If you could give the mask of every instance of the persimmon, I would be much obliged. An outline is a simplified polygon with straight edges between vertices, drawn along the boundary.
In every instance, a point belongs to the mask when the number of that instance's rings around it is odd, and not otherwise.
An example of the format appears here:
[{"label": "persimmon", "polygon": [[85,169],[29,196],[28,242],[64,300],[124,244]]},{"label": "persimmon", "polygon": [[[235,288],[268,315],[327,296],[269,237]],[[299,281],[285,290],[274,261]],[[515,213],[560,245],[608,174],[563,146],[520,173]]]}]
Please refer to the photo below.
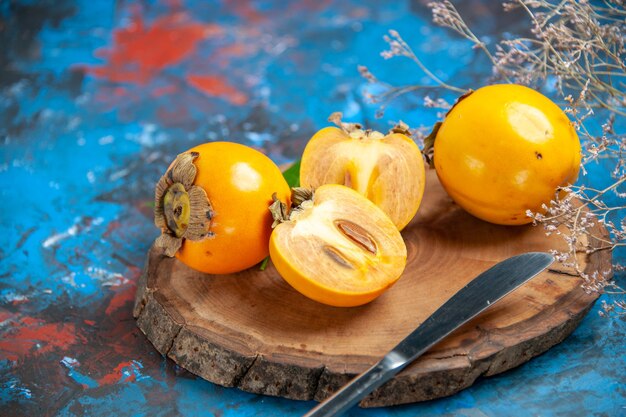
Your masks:
[{"label": "persimmon", "polygon": [[307,143],[301,160],[300,182],[303,187],[316,188],[324,184],[341,184],[354,189],[376,204],[390,217],[399,230],[403,229],[417,213],[423,196],[425,183],[425,169],[422,155],[418,147],[408,135],[408,127],[401,123],[385,135],[377,131],[363,130],[359,124],[345,123],[341,122],[341,113],[333,113],[329,119],[340,127],[327,127],[317,132]]},{"label": "persimmon", "polygon": [[402,237],[394,224],[382,210],[356,191],[342,185],[329,184],[321,186],[302,198],[302,189],[296,189],[293,199],[298,206],[287,215],[284,206],[277,201],[273,204],[272,211],[278,223],[270,237],[270,257],[279,274],[296,290],[310,299],[333,306],[356,306],[370,302],[381,294],[399,279],[406,265],[407,251]]},{"label": "persimmon", "polygon": [[275,192],[282,199],[289,199],[290,190],[279,168],[264,154],[241,144],[226,142],[212,142],[200,145],[180,154],[157,184],[155,194],[155,224],[163,231],[154,244],[163,248],[166,255],[175,256],[188,266],[204,273],[217,274],[234,273],[248,268],[258,263],[268,256],[272,217],[267,209]]},{"label": "persimmon", "polygon": [[578,174],[581,160],[581,145],[575,129],[565,113],[551,100],[535,90],[519,85],[491,85],[477,90],[462,98],[450,111],[434,135],[434,164],[440,182],[454,201],[471,214],[488,222],[505,225],[517,225],[529,223],[533,220],[525,212],[543,212],[542,206],[550,204],[559,187],[575,183]]}]

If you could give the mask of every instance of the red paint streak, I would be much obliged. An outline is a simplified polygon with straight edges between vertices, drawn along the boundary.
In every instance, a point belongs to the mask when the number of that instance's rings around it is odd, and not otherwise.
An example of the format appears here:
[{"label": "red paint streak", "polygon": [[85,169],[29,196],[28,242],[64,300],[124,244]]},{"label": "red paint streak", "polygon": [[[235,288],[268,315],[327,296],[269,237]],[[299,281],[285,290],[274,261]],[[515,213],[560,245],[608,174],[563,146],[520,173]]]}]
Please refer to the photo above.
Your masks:
[{"label": "red paint streak", "polygon": [[[111,385],[117,383],[134,382],[136,378],[137,365],[131,361],[127,361],[119,364],[115,367],[113,371],[107,374],[98,380],[98,382],[101,386],[104,385]],[[125,374],[124,369],[131,371]]]},{"label": "red paint streak", "polygon": [[170,7],[179,9],[183,7],[183,1],[181,0],[165,0],[164,3],[165,4]]},{"label": "red paint streak", "polygon": [[139,350],[147,351],[147,347],[144,339],[136,325],[134,320],[130,319],[130,313],[125,317],[127,320],[122,322],[113,329],[107,332],[107,336],[113,341],[109,345],[119,356],[126,357],[136,355]]},{"label": "red paint streak", "polygon": [[13,324],[13,328],[3,335],[0,341],[0,352],[8,359],[12,361],[17,361],[23,359],[31,354],[38,355],[57,350],[64,350],[80,341],[84,342],[83,338],[77,334],[74,324],[70,323],[47,323],[42,320],[29,317],[25,317]]},{"label": "red paint streak", "polygon": [[[112,88],[108,86],[100,86],[96,91],[94,95],[94,102],[102,106],[102,111],[112,111],[122,105],[129,107],[133,107],[136,103],[140,101],[141,97],[134,88],[132,90],[121,88]],[[123,115],[127,115],[124,111]]]},{"label": "red paint streak", "polygon": [[19,321],[23,324],[30,326],[38,324],[41,324],[42,322],[41,320],[31,317],[26,316],[28,317],[24,317]]},{"label": "red paint streak", "polygon": [[104,66],[86,67],[87,72],[98,78],[102,78],[111,82],[144,85],[165,68],[177,64],[195,52],[197,44],[204,39],[221,34],[223,30],[217,25],[203,24],[192,21],[185,12],[174,12],[156,19],[151,25],[146,25],[140,15],[135,17],[129,26],[115,30],[112,48],[98,50],[94,53],[108,62]]},{"label": "red paint streak", "polygon": [[12,318],[16,317],[16,314],[12,313],[11,312],[4,309],[0,309],[0,323],[2,323]]},{"label": "red paint streak", "polygon": [[133,288],[137,285],[135,283],[142,273],[143,272],[141,268],[135,265],[130,264],[126,263],[128,271],[128,274],[124,274],[129,276],[129,280],[134,282],[130,284]]},{"label": "red paint streak", "polygon": [[[178,102],[172,101],[169,107],[162,106],[157,109],[157,115],[159,122],[167,126],[184,126],[191,130],[194,128],[194,124],[198,121],[194,121],[190,114],[188,107],[182,103]],[[149,218],[153,216],[153,207],[143,207],[141,212],[146,212]]]},{"label": "red paint streak", "polygon": [[138,267],[134,265],[127,265],[127,271],[125,275],[130,282],[120,285],[111,286],[111,289],[115,292],[109,303],[105,311],[105,315],[110,315],[124,307],[128,304],[133,302],[136,294],[136,282],[143,271]]},{"label": "red paint streak", "polygon": [[165,95],[174,94],[178,91],[178,87],[176,85],[172,84],[171,85],[167,85],[160,87],[154,88],[151,93],[155,97],[160,97]]},{"label": "red paint streak", "polygon": [[28,298],[29,297],[23,297],[25,298],[15,299],[12,301],[12,305],[17,305],[26,303],[30,301]]},{"label": "red paint streak", "polygon": [[105,315],[110,315],[121,308],[134,301],[135,295],[135,285],[128,285],[123,287],[119,287],[110,301],[105,311]]},{"label": "red paint streak", "polygon": [[312,12],[325,10],[332,4],[332,0],[306,0],[302,1],[293,3],[294,8],[292,6],[293,11],[302,10]]},{"label": "red paint streak", "polygon": [[256,9],[253,6],[249,0],[229,0],[225,2],[229,8],[236,14],[241,17],[247,20],[251,23],[260,23],[266,20],[266,16],[262,14]]},{"label": "red paint streak", "polygon": [[351,9],[349,14],[351,18],[358,19],[366,19],[370,14],[369,9],[368,9],[364,7],[356,7],[352,9]]},{"label": "red paint streak", "polygon": [[112,232],[121,227],[121,222],[117,220],[110,222],[107,227],[107,230],[103,233],[102,237],[105,238],[109,238],[112,233]]},{"label": "red paint streak", "polygon": [[232,43],[234,44],[227,45],[216,50],[215,55],[219,56],[236,57],[242,57],[250,55],[255,52],[257,48],[253,44],[239,43]]},{"label": "red paint streak", "polygon": [[29,349],[29,347],[22,347],[20,342],[15,342],[10,346],[6,348],[5,343],[6,342],[0,341],[0,350],[1,354],[0,357],[4,357],[7,361],[16,362],[20,359],[21,355],[17,353]]},{"label": "red paint streak", "polygon": [[219,76],[201,75],[188,75],[186,78],[189,85],[210,96],[216,96],[224,98],[236,105],[243,105],[247,103],[248,98],[245,94],[229,84],[225,78]]},{"label": "red paint streak", "polygon": [[122,87],[117,87],[113,89],[113,94],[117,97],[124,97],[128,95],[129,93],[127,89]]},{"label": "red paint streak", "polygon": [[91,320],[84,320],[84,323],[90,326],[94,326],[96,323],[95,321]]}]

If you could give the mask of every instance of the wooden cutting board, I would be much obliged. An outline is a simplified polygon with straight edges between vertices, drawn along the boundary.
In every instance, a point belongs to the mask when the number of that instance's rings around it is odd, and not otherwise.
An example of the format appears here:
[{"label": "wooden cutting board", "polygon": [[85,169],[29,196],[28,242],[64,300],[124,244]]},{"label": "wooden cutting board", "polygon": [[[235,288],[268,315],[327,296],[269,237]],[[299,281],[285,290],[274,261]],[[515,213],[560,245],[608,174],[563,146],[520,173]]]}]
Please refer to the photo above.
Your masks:
[{"label": "wooden cutting board", "polygon": [[[519,253],[564,248],[563,238],[546,236],[542,227],[524,226],[509,227],[492,225],[472,217],[454,204],[441,187],[434,172],[429,170],[424,201],[415,219],[403,232],[408,251],[408,263],[404,274],[392,288],[368,305],[352,308],[337,308],[316,303],[299,294],[283,281],[271,264],[264,272],[254,268],[234,275],[215,276],[198,273],[176,260],[165,257],[155,247],[150,250],[144,272],[139,282],[134,313],[138,325],[158,351],[189,371],[217,384],[256,393],[297,399],[322,400],[354,376],[370,367],[472,278],[499,261]],[[480,376],[494,375],[519,365],[560,342],[573,331],[597,298],[597,294],[586,294],[580,287],[582,281],[557,263],[453,333],[387,383],[362,401],[361,406],[369,407],[422,401],[453,394],[471,385]],[[611,269],[610,251],[598,251],[590,255],[580,254],[579,261],[589,272]],[[596,235],[607,235],[598,225]]]}]

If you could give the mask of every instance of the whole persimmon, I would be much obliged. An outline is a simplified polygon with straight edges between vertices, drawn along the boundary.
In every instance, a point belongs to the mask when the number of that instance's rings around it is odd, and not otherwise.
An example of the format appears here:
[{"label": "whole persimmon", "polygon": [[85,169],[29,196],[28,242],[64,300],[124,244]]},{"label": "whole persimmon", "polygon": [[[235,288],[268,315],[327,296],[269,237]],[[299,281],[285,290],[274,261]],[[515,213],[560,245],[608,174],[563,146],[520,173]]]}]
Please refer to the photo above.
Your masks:
[{"label": "whole persimmon", "polygon": [[543,205],[549,205],[559,188],[575,182],[578,174],[581,160],[581,145],[574,126],[563,111],[547,97],[528,87],[511,84],[503,84],[483,87],[462,97],[449,112],[434,135],[434,164],[440,182],[454,201],[471,214],[488,222],[504,225],[517,225],[529,223],[533,220],[526,212],[543,212]]},{"label": "whole persimmon", "polygon": [[269,253],[269,240],[271,233],[272,217],[267,208],[272,201],[273,193],[287,202],[290,195],[290,189],[279,168],[266,156],[260,152],[244,145],[228,142],[210,142],[195,147],[179,155],[158,182],[155,193],[155,224],[163,231],[154,244],[164,249],[166,255],[176,257],[191,268],[209,274],[225,274],[239,272],[261,262]]}]

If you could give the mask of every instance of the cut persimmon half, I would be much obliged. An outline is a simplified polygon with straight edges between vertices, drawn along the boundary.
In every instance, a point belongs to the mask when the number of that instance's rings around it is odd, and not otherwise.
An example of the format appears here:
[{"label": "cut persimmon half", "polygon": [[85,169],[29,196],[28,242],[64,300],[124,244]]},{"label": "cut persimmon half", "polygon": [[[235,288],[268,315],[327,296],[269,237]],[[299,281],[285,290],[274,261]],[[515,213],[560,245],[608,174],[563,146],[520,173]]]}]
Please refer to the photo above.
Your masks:
[{"label": "cut persimmon half", "polygon": [[304,198],[300,197],[297,189],[291,200],[300,204],[284,218],[286,209],[273,207],[274,218],[280,222],[274,229],[270,238],[270,257],[279,274],[296,290],[310,299],[333,306],[345,307],[362,305],[375,299],[399,279],[406,265],[407,252],[405,244],[397,228],[387,215],[373,203],[354,190],[342,185],[329,184],[321,186]]},{"label": "cut persimmon half", "polygon": [[341,113],[333,113],[329,119],[340,127],[327,127],[316,133],[307,144],[303,153],[300,171],[300,183],[302,187],[316,188],[324,184],[341,184],[356,190],[378,206],[390,217],[398,229],[402,230],[416,214],[421,203],[425,185],[425,169],[422,155],[417,145],[408,135],[409,131],[407,126],[401,122],[386,135],[376,131],[362,129],[359,124],[341,122]]}]

